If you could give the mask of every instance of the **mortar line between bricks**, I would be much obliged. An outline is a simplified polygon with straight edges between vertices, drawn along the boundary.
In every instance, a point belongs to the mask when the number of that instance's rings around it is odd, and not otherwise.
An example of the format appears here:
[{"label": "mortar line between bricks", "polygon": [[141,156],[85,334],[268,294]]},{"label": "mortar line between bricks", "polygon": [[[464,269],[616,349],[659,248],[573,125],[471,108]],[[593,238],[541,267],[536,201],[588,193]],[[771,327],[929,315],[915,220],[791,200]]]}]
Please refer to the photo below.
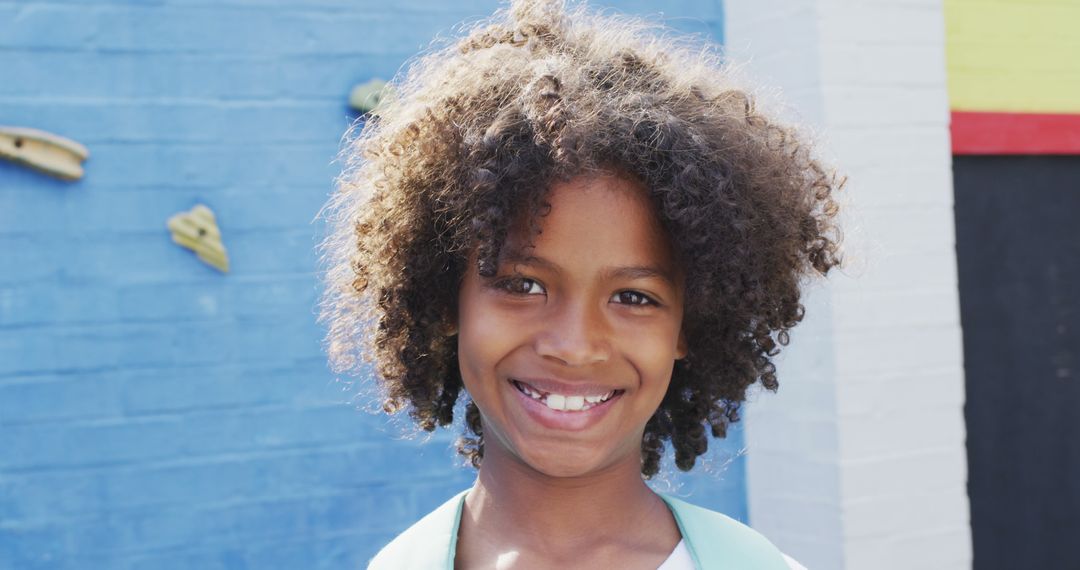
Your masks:
[{"label": "mortar line between bricks", "polygon": [[133,325],[126,330],[114,331],[121,335],[132,331],[130,329],[159,328],[144,325],[162,325],[175,324],[179,325],[202,324],[217,324],[224,325],[237,323],[237,319],[230,315],[225,317],[205,318],[179,316],[173,317],[146,318],[119,316],[115,320],[106,319],[95,319],[83,321],[68,321],[62,320],[27,322],[11,324],[0,324],[0,332],[41,332],[50,331],[58,335],[80,336],[76,333],[86,332],[91,334],[86,336],[97,338],[108,338],[110,333],[103,334],[96,329],[102,326],[113,326]]},{"label": "mortar line between bricks", "polygon": [[[59,320],[25,321],[20,323],[0,324],[0,332],[49,332],[69,338],[115,340],[134,330],[158,330],[162,327],[152,325],[229,325],[245,324],[250,325],[287,324],[297,322],[291,318],[302,313],[304,317],[312,316],[297,308],[293,308],[291,313],[277,313],[270,309],[250,312],[252,314],[234,313],[212,318],[185,317],[177,316],[149,317],[127,316],[115,319],[104,318],[93,320]],[[93,330],[100,327],[111,327],[109,334]],[[89,334],[77,334],[85,332]]]},{"label": "mortar line between bricks", "polygon": [[[833,335],[854,335],[862,333],[881,331],[896,331],[921,332],[947,330],[955,330],[960,324],[959,304],[955,304],[955,315],[942,315],[938,312],[933,321],[923,322],[899,323],[895,322],[884,324],[851,325],[833,327]],[[945,319],[952,319],[946,323]]]},{"label": "mortar line between bricks", "polygon": [[[235,361],[224,363],[197,363],[187,364],[182,362],[170,363],[165,367],[159,364],[145,365],[120,365],[61,370],[35,370],[27,372],[0,373],[0,386],[11,384],[31,382],[33,378],[43,376],[47,377],[102,374],[109,373],[140,374],[167,371],[174,373],[188,371],[213,370],[225,373],[248,371],[250,367],[256,369],[265,360],[252,360],[248,361]],[[309,357],[305,358],[296,358],[274,363],[272,370],[281,370],[290,369],[294,366],[300,366],[318,363],[325,366],[326,362],[324,357]]]},{"label": "mortar line between bricks", "polygon": [[[61,54],[82,53],[94,55],[143,55],[147,56],[166,55],[202,56],[211,58],[220,53],[220,49],[211,48],[187,49],[164,47],[157,49],[145,49],[104,47],[93,45],[86,45],[78,47],[40,46],[32,48],[34,53],[54,53]],[[355,58],[371,57],[380,60],[401,57],[402,51],[382,51],[372,50],[358,51],[348,50],[327,52],[314,49],[294,51],[271,51],[261,52],[272,58]],[[18,45],[0,45],[0,52],[26,53],[30,50]],[[410,54],[409,58],[426,51],[426,44],[421,43],[416,46],[416,51]]]},{"label": "mortar line between bricks", "polygon": [[[60,283],[67,285],[89,285],[121,287],[135,285],[164,285],[171,286],[185,284],[207,283],[221,279],[218,275],[209,274],[206,278],[201,280],[193,279],[189,280],[179,279],[174,276],[160,276],[149,280],[144,276],[136,276],[130,279],[118,280],[90,279],[80,277],[78,279],[62,275]],[[242,279],[248,279],[251,283],[268,282],[281,278],[315,278],[320,277],[321,273],[317,271],[283,271],[278,273],[259,273],[231,274],[226,278],[231,281],[236,282]],[[280,232],[266,232],[271,234],[280,235]]]},{"label": "mortar line between bricks", "polygon": [[[71,229],[65,234],[65,238],[69,239],[77,237],[88,238],[90,245],[108,244],[114,242],[116,238],[134,239],[139,238],[156,238],[167,234],[167,228],[163,227],[159,230],[111,230],[106,232]],[[230,231],[224,236],[226,240],[230,237],[258,237],[315,238],[313,224],[305,224],[303,225],[288,225],[283,228],[241,228]]]},{"label": "mortar line between bricks", "polygon": [[310,404],[249,402],[240,404],[229,404],[198,406],[154,410],[116,415],[75,418],[55,418],[32,420],[0,422],[0,427],[62,426],[76,428],[131,424],[141,422],[152,422],[178,420],[209,415],[215,415],[219,412],[243,412],[238,415],[285,411],[307,412],[321,410],[335,410],[342,406],[350,405],[346,402],[329,402]]},{"label": "mortar line between bricks", "polygon": [[[37,374],[44,376],[64,376],[95,375],[101,372],[125,372],[130,369],[119,366],[111,366],[109,367],[79,368],[66,368],[23,370],[16,370],[0,375],[0,385],[4,385],[6,380],[13,378],[23,378]],[[155,370],[175,370],[171,366],[176,363],[169,361],[163,361],[152,364]],[[227,364],[251,364],[262,362],[260,359],[253,358],[249,359],[231,359]]]},{"label": "mortar line between bricks", "polygon": [[910,451],[898,453],[888,453],[873,455],[865,455],[861,456],[857,459],[845,459],[841,457],[840,464],[845,467],[856,467],[869,465],[892,461],[918,458],[926,456],[948,454],[946,455],[955,456],[957,445],[941,446],[922,447],[915,451]]},{"label": "mortar line between bricks", "polygon": [[[86,471],[98,470],[103,471],[109,471],[119,467],[141,468],[146,466],[179,465],[196,465],[213,462],[207,460],[225,457],[231,458],[236,457],[248,459],[263,456],[273,456],[279,452],[309,451],[337,445],[349,445],[338,441],[327,445],[314,445],[310,443],[305,443],[272,447],[266,447],[264,452],[226,451],[228,452],[188,456],[189,464],[182,460],[171,460],[161,459],[142,462],[128,460],[93,463],[54,465],[12,468],[6,469],[0,473],[6,476],[19,476],[54,473],[73,470]],[[258,455],[262,453],[267,455]]]},{"label": "mortar line between bricks", "polygon": [[10,96],[0,96],[0,103],[10,103],[40,106],[61,106],[95,105],[104,107],[116,105],[124,105],[130,107],[176,107],[199,108],[244,109],[307,108],[309,103],[340,103],[344,108],[344,97],[254,97],[230,97],[226,96],[206,97],[180,97],[176,98],[166,97],[70,97],[29,95],[25,96]]},{"label": "mortar line between bricks", "polygon": [[[278,143],[269,143],[255,142],[242,144],[226,142],[190,143],[181,141],[156,150],[167,151],[171,156],[180,151],[203,150],[209,149],[218,150],[241,149],[247,151],[276,151],[302,149],[320,149],[330,145],[325,141],[319,144],[300,141],[296,142],[286,141]],[[121,140],[109,142],[103,142],[96,145],[98,149],[102,147],[116,147],[122,149],[132,147],[142,148],[144,144]],[[191,188],[186,184],[175,186],[178,188]],[[333,146],[338,146],[335,138]],[[155,185],[160,185],[164,182],[156,182]]]},{"label": "mortar line between bricks", "polygon": [[[382,448],[380,444],[367,441],[321,445],[304,445],[209,455],[187,457],[180,459],[160,459],[143,462],[117,462],[83,466],[77,471],[91,473],[122,472],[130,473],[180,467],[194,467],[247,462],[253,460],[283,457],[294,457],[314,454],[314,452],[342,453],[352,451],[362,451]],[[60,469],[36,470],[32,469],[0,471],[6,477],[34,477],[42,473],[50,474],[59,471],[68,471],[68,468]]]},{"label": "mortar line between bricks", "polygon": [[[295,323],[295,319],[290,319],[291,313],[275,313],[268,310],[249,315],[229,314],[214,318],[185,317],[181,316],[149,317],[127,316],[110,319],[100,319],[81,321],[67,321],[59,319],[50,321],[35,321],[11,324],[0,324],[0,332],[10,331],[19,332],[41,332],[50,331],[58,335],[67,335],[84,331],[90,333],[83,338],[90,337],[97,338],[108,337],[92,329],[104,326],[117,327],[128,325],[135,329],[146,328],[157,329],[161,327],[149,327],[145,325],[191,325],[195,324],[216,325],[254,324],[254,325]],[[131,330],[115,331],[121,335]]]},{"label": "mortar line between bricks", "polygon": [[[245,539],[241,550],[248,551],[250,546],[254,548],[262,548],[270,544],[300,544],[310,542],[321,542],[350,537],[365,536],[378,536],[388,539],[407,526],[407,522],[401,521],[401,527],[395,526],[394,532],[368,526],[364,527],[351,527],[339,533],[319,533],[311,535],[299,535],[292,533],[277,535],[265,535],[275,537],[264,541]],[[187,545],[165,546],[167,547],[125,551],[130,555],[134,555],[132,562],[138,562],[142,559],[153,558],[155,554],[164,554],[172,556],[182,556],[186,554],[196,554],[201,552],[212,553],[218,552],[204,546],[212,546],[208,544],[202,544],[193,546]]]},{"label": "mortar line between bricks", "polygon": [[863,534],[859,533],[846,534],[847,538],[867,538],[888,537],[888,542],[897,542],[910,539],[931,537],[946,533],[961,532],[966,533],[970,528],[966,526],[940,526],[927,528],[927,525],[921,525],[920,529],[916,531],[906,532],[897,532],[892,530],[884,532],[870,533]]},{"label": "mortar line between bricks", "polygon": [[[186,138],[176,138],[165,136],[144,136],[140,135],[120,136],[108,136],[100,138],[90,136],[79,136],[79,142],[91,148],[99,144],[109,144],[122,143],[134,145],[160,146],[162,148],[170,148],[173,144],[211,145],[221,140],[220,137],[208,136],[204,137],[194,136]],[[281,143],[299,143],[313,145],[337,143],[337,139],[324,138],[316,135],[267,137],[256,137],[257,133],[244,131],[244,135],[251,138],[232,138],[227,144],[237,148],[246,147],[251,144],[264,143],[276,144]],[[346,128],[348,124],[343,123],[342,129]],[[230,134],[236,135],[238,131]]]},{"label": "mortar line between bricks", "polygon": [[[260,12],[271,6],[278,13],[290,15],[336,16],[343,12],[354,13],[355,6],[336,3],[306,2],[303,8],[291,8],[295,3],[282,2],[270,4],[264,2],[210,1],[186,1],[184,2],[171,2],[135,7],[143,9],[159,9],[163,6],[177,8],[216,9],[222,7],[230,8],[236,11]],[[364,15],[397,17],[403,14],[453,14],[464,13],[461,9],[454,8],[438,10],[439,3],[431,5],[435,8],[424,7],[410,8],[406,6],[396,6],[385,11],[365,11]],[[35,8],[48,7],[69,9],[73,7],[85,8],[85,2],[77,0],[67,2],[59,1],[36,0],[32,3]],[[131,3],[115,2],[94,2],[93,9],[103,9],[118,8],[128,10],[132,8]],[[20,2],[0,2],[0,7],[22,8],[28,4]],[[475,17],[484,17],[487,11]]]},{"label": "mortar line between bricks", "polygon": [[[282,535],[266,540],[245,540],[242,550],[247,551],[271,545],[282,544],[300,544],[304,543],[329,541],[343,538],[368,536],[379,531],[363,527],[351,527],[340,532],[324,533],[298,536],[294,533]],[[218,553],[217,550],[207,548],[202,545],[192,546],[181,546],[127,551],[126,554],[132,555],[131,563],[139,563],[141,559],[153,559],[155,554],[163,554],[172,556],[204,553]]]},{"label": "mortar line between bricks", "polygon": [[[318,177],[313,181],[309,179],[306,184],[288,181],[245,180],[227,183],[172,184],[155,182],[151,183],[129,182],[120,181],[98,186],[88,186],[87,191],[111,197],[126,194],[138,195],[142,197],[161,195],[177,198],[187,197],[184,195],[209,196],[226,199],[247,198],[260,198],[286,196],[294,197],[306,194],[307,199],[313,196],[325,198],[334,181],[328,173],[323,179],[323,183],[319,183]],[[0,236],[40,236],[40,233],[29,233],[24,229],[8,230],[0,227]],[[29,197],[30,192],[17,187],[3,191],[16,198]],[[233,150],[241,150],[242,144],[231,148],[216,149],[227,153]],[[333,157],[334,151],[330,150],[318,153],[328,157]],[[320,168],[332,168],[330,164],[319,164]]]},{"label": "mortar line between bricks", "polygon": [[[857,385],[861,387],[868,387],[879,388],[885,385],[895,384],[899,382],[909,382],[912,376],[924,376],[931,377],[952,376],[962,369],[962,364],[958,363],[953,366],[937,366],[920,369],[916,372],[900,373],[894,373],[882,372],[869,375],[862,374],[858,375],[843,373],[835,375],[835,380],[839,386],[846,386]],[[854,380],[851,376],[858,376],[859,380]],[[873,379],[864,379],[868,376],[872,376]]]},{"label": "mortar line between bricks", "polygon": [[81,54],[89,56],[128,56],[139,57],[149,55],[176,55],[183,58],[229,63],[303,63],[316,60],[322,63],[349,64],[356,63],[359,57],[364,64],[369,59],[400,61],[405,61],[417,55],[413,51],[387,52],[372,53],[363,51],[355,52],[346,51],[325,53],[317,52],[296,52],[283,54],[270,52],[238,52],[169,50],[148,52],[140,49],[135,49],[83,46],[76,47],[46,46],[0,45],[0,54],[30,54],[65,55]]},{"label": "mortar line between bricks", "polygon": [[[212,513],[218,511],[226,511],[244,507],[295,503],[307,499],[317,500],[344,497],[356,497],[359,489],[347,491],[336,490],[313,493],[279,494],[248,499],[230,499],[209,503],[202,503],[194,506],[187,502],[151,503],[135,507],[116,508],[110,512],[118,514],[138,513],[149,511],[163,514],[171,512],[204,513]],[[53,517],[44,517],[21,522],[27,526],[50,526],[56,523],[87,522],[103,518],[101,513],[94,512],[75,516]]]}]

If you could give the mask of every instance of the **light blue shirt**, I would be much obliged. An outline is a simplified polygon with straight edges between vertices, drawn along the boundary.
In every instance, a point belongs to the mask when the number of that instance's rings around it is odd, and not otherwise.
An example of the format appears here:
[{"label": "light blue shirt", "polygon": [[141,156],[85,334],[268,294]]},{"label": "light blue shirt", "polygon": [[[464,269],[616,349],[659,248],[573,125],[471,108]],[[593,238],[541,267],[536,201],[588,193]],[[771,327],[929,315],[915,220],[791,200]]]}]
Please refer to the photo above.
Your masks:
[{"label": "light blue shirt", "polygon": [[[672,512],[695,567],[700,570],[789,570],[789,566],[780,550],[760,534],[749,527],[722,514],[690,504],[665,494],[659,494]],[[463,491],[423,518],[396,538],[379,552],[368,566],[368,570],[453,570],[457,539],[465,497],[468,491]]]}]

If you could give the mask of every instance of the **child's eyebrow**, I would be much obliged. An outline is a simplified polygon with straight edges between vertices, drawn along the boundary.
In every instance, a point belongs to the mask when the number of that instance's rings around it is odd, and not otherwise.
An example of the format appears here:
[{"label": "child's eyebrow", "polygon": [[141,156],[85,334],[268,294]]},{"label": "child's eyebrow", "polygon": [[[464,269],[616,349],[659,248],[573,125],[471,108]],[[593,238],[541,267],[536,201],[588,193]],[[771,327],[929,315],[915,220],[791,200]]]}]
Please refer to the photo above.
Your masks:
[{"label": "child's eyebrow", "polygon": [[609,268],[604,272],[609,278],[630,280],[639,279],[648,279],[653,278],[662,280],[672,287],[676,287],[676,283],[672,273],[656,266],[625,266]]},{"label": "child's eyebrow", "polygon": [[[661,267],[649,265],[606,267],[601,274],[607,279],[622,279],[626,280],[643,279],[659,279],[673,287],[677,286],[676,280],[672,272]],[[504,263],[511,265],[523,265],[542,268],[557,274],[562,272],[560,267],[556,264],[539,256],[516,253],[508,253],[503,259]]]},{"label": "child's eyebrow", "polygon": [[556,264],[544,258],[533,255],[526,255],[519,252],[507,252],[502,258],[502,262],[511,266],[522,265],[546,269],[554,273],[561,273],[561,268]]}]

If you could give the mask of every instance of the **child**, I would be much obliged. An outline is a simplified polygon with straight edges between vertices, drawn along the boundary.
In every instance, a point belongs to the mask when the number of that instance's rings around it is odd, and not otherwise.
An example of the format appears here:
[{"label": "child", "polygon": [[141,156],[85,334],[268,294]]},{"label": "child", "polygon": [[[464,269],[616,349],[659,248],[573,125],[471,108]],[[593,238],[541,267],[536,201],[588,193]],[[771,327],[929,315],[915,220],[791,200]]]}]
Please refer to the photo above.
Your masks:
[{"label": "child", "polygon": [[652,492],[644,480],[656,474],[668,441],[679,469],[690,470],[712,437],[723,437],[752,383],[777,390],[773,358],[803,316],[799,285],[805,275],[824,274],[837,264],[836,177],[815,159],[798,133],[763,116],[712,55],[651,35],[639,21],[567,9],[559,0],[520,0],[453,46],[418,60],[348,150],[349,164],[329,208],[335,230],[326,247],[331,264],[324,307],[331,360],[339,371],[358,372],[364,361],[374,362],[387,413],[405,411],[426,431],[451,424],[460,398],[469,433],[458,448],[478,470],[476,484],[417,523],[380,552],[370,568],[691,568],[778,569],[799,567],[757,533],[725,516]]}]

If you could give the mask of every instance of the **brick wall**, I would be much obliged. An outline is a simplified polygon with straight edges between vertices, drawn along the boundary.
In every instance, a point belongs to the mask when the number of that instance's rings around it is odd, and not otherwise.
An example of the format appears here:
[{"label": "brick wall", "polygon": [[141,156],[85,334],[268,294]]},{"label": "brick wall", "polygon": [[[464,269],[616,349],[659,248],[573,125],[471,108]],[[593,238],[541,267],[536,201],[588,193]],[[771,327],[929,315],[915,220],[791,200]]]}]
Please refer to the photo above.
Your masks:
[{"label": "brick wall", "polygon": [[944,46],[944,20],[941,0],[885,0],[874,2],[847,0],[764,0],[729,4],[725,25],[728,45],[756,76],[782,88],[792,115],[816,130],[825,155],[851,177],[843,193],[848,267],[808,296],[808,319],[796,331],[780,369],[781,389],[778,397],[762,397],[752,409],[747,422],[748,493],[751,521],[810,568],[955,569],[971,567],[971,550],[966,478],[963,368],[957,285]]},{"label": "brick wall", "polygon": [[[357,410],[370,406],[355,385],[337,382],[326,370],[314,315],[318,292],[315,252],[320,226],[312,221],[331,188],[339,140],[352,118],[345,104],[349,88],[374,76],[389,77],[436,33],[491,12],[491,0],[404,0],[388,4],[337,0],[72,2],[0,2],[0,123],[44,129],[80,141],[92,151],[82,182],[60,182],[0,161],[0,568],[340,568],[361,566],[387,539],[471,481],[472,471],[457,468],[449,446],[453,433],[436,434],[427,444],[399,439],[401,425]],[[670,481],[694,499],[745,519],[740,431],[710,458],[711,473]],[[165,220],[201,201],[215,210],[233,265],[224,277],[169,241]],[[684,1],[663,7],[673,26],[718,38],[722,25],[719,1]],[[602,2],[631,13],[653,13],[652,2]]]}]

